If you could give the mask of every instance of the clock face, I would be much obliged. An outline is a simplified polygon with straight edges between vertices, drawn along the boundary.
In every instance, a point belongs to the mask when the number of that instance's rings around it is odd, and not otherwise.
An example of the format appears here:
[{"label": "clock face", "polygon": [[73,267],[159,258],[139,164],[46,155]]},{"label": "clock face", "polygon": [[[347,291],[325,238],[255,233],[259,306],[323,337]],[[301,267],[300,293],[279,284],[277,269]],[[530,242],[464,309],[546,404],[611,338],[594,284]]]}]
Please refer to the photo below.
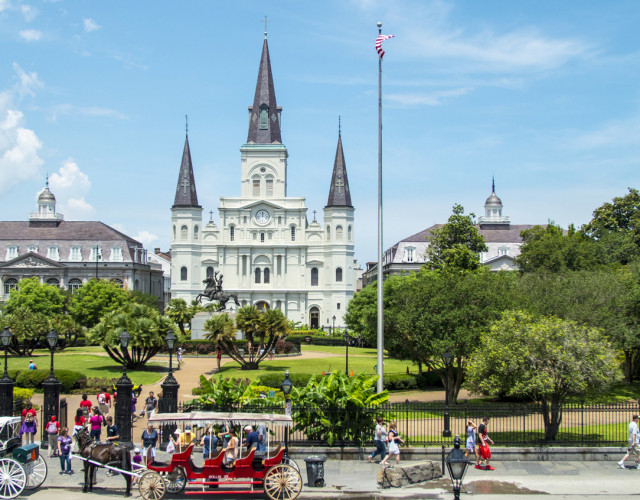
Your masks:
[{"label": "clock face", "polygon": [[270,219],[270,215],[268,211],[263,209],[258,211],[255,215],[256,222],[260,224],[266,224],[268,223]]}]

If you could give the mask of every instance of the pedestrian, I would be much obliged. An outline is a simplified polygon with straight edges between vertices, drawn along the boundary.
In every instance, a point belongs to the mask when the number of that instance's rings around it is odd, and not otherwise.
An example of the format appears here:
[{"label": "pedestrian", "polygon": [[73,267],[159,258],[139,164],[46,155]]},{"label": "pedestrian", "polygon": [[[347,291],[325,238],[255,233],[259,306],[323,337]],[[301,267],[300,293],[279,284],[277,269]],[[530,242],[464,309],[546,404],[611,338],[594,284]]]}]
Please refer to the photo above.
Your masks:
[{"label": "pedestrian", "polygon": [[640,470],[640,434],[638,426],[639,415],[633,415],[632,420],[629,424],[628,429],[628,440],[629,446],[625,455],[618,463],[620,468],[625,468],[625,462],[630,456],[632,452],[635,456],[636,468]]},{"label": "pedestrian", "polygon": [[137,418],[136,411],[137,398],[134,392],[132,392],[131,407],[131,411],[132,421]]},{"label": "pedestrian", "polygon": [[51,416],[49,421],[45,429],[48,437],[49,450],[48,451],[48,458],[52,458],[52,457],[57,455],[57,440],[59,436],[60,425],[55,416]]},{"label": "pedestrian", "polygon": [[100,412],[100,411],[97,407],[93,407],[93,415],[89,418],[90,428],[90,435],[91,439],[100,442],[101,428],[104,422],[104,419]]},{"label": "pedestrian", "polygon": [[[60,465],[61,469],[60,474],[75,474],[71,467],[71,461],[70,454],[71,450],[72,438],[68,434],[68,429],[65,427],[60,430],[60,434],[57,440],[57,448],[60,461]],[[65,469],[65,464],[66,466],[66,472]]]},{"label": "pedestrian", "polygon": [[80,403],[80,407],[83,411],[86,418],[88,418],[91,412],[93,404],[88,400],[88,395],[86,394],[82,394],[82,399]]},{"label": "pedestrian", "polygon": [[37,432],[37,413],[35,409],[33,409],[31,402],[28,402],[22,412],[22,421],[21,428],[19,434],[21,438],[24,434],[25,444],[34,443],[34,437]]},{"label": "pedestrian", "polygon": [[494,444],[493,440],[488,435],[488,429],[489,417],[484,417],[482,421],[483,422],[478,428],[478,436],[480,441],[478,447],[479,462],[481,460],[482,464],[476,464],[475,468],[487,470],[494,470],[494,467],[490,466],[489,462],[491,458],[491,451],[488,443]]},{"label": "pedestrian", "polygon": [[155,397],[153,391],[149,391],[149,395],[145,400],[145,408],[141,414],[142,417],[146,411],[147,419],[154,415],[157,408],[158,401]]},{"label": "pedestrian", "polygon": [[371,454],[368,458],[368,462],[371,463],[374,457],[379,454],[382,461],[385,457],[386,453],[387,431],[384,425],[384,420],[382,416],[377,416],[377,422],[375,427],[374,436],[374,442],[376,449]]},{"label": "pedestrian", "polygon": [[108,415],[111,402],[111,398],[106,388],[104,386],[101,391],[97,396],[98,406],[102,415],[106,417]]},{"label": "pedestrian", "polygon": [[468,458],[469,454],[473,453],[476,457],[476,465],[480,464],[479,463],[479,458],[476,452],[476,432],[477,426],[473,421],[469,420],[467,423],[467,436],[465,454],[465,458]]},{"label": "pedestrian", "polygon": [[29,360],[29,364],[28,367],[30,371],[37,370],[37,366],[36,365],[33,361],[34,360]]},{"label": "pedestrian", "polygon": [[199,444],[203,447],[203,456],[204,460],[210,459],[213,453],[217,447],[218,439],[213,432],[212,427],[208,426],[205,429],[203,436]]},{"label": "pedestrian", "polygon": [[389,458],[393,455],[395,455],[395,461],[398,466],[400,462],[400,454],[399,445],[405,443],[399,436],[397,429],[397,425],[395,421],[391,421],[389,425],[389,429],[388,433],[387,440],[389,444],[388,455],[381,461],[380,465],[384,466],[388,465]]},{"label": "pedestrian", "polygon": [[182,362],[182,357],[183,351],[182,347],[178,347],[176,354],[177,360],[178,370],[180,369]]},{"label": "pedestrian", "polygon": [[220,347],[218,347],[217,352],[217,370],[220,371],[221,366],[221,362],[222,352]]},{"label": "pedestrian", "polygon": [[224,435],[228,442],[224,450],[224,460],[226,465],[231,466],[238,457],[238,440],[233,429],[230,429],[229,432]]},{"label": "pedestrian", "polygon": [[84,412],[82,408],[78,408],[76,412],[76,416],[74,418],[74,425],[72,433],[73,445],[73,452],[78,452],[78,446],[77,435],[86,425],[86,419],[84,415]]},{"label": "pedestrian", "polygon": [[258,451],[267,453],[267,444],[268,442],[267,429],[265,424],[259,424],[257,428],[258,440]]},{"label": "pedestrian", "polygon": [[[141,469],[143,469],[142,460],[140,449],[136,447],[133,451],[134,453],[133,457],[132,458],[132,471],[135,472]],[[134,485],[138,483],[139,478],[137,476],[133,476],[133,483]]]},{"label": "pedestrian", "polygon": [[106,440],[108,444],[115,443],[119,438],[119,431],[117,425],[113,423],[113,419],[112,416],[106,416]]},{"label": "pedestrian", "polygon": [[152,462],[156,455],[156,448],[159,436],[157,430],[155,430],[153,424],[149,423],[146,430],[142,432],[142,444],[145,451],[144,460],[145,465]]}]

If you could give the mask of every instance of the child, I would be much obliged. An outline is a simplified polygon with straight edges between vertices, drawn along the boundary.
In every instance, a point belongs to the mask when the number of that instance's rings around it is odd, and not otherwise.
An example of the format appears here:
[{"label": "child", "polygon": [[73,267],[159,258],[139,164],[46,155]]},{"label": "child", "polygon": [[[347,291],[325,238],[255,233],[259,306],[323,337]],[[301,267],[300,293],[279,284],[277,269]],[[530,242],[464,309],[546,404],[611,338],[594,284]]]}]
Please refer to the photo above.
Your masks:
[{"label": "child", "polygon": [[[135,472],[143,468],[142,461],[142,456],[139,448],[136,447],[134,450],[134,455],[132,458],[132,471]],[[133,480],[133,484],[137,484],[138,482],[138,477],[134,476]]]},{"label": "child", "polygon": [[489,465],[489,461],[491,458],[491,452],[488,443],[494,444],[493,440],[488,436],[487,428],[489,421],[489,417],[483,418],[483,423],[479,426],[478,431],[480,441],[478,449],[478,462],[482,459],[482,464],[477,463],[475,467],[479,469],[490,470],[494,470],[494,467]]},{"label": "child", "polygon": [[397,431],[397,425],[395,421],[391,421],[389,425],[389,429],[388,433],[387,440],[389,444],[389,449],[387,457],[384,458],[380,464],[382,466],[388,465],[388,461],[391,455],[395,455],[395,461],[398,466],[400,462],[400,455],[399,444],[404,444],[404,441],[399,437],[399,433]]},{"label": "child", "polygon": [[466,459],[472,453],[476,455],[476,464],[478,464],[478,456],[475,449],[476,447],[476,430],[477,426],[473,421],[469,420],[467,423],[467,436],[465,454]]}]

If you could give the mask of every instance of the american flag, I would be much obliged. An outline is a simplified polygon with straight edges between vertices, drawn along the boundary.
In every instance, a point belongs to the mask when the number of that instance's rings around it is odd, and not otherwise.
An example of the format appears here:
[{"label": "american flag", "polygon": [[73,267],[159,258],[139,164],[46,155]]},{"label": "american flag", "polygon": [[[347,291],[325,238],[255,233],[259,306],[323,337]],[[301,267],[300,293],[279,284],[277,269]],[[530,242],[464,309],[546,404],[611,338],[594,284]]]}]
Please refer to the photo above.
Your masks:
[{"label": "american flag", "polygon": [[386,40],[387,39],[394,37],[394,35],[384,35],[380,34],[377,38],[375,44],[376,51],[378,52],[380,59],[382,59],[385,53],[383,49],[382,48],[382,42]]}]

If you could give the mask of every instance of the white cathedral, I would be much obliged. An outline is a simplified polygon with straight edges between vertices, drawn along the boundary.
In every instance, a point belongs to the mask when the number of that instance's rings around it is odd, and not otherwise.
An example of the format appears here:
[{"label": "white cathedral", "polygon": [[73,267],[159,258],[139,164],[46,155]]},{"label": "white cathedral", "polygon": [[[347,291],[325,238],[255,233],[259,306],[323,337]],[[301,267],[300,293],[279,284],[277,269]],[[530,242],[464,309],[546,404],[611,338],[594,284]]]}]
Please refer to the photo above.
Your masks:
[{"label": "white cathedral", "polygon": [[[287,196],[287,149],[281,139],[281,107],[277,105],[266,36],[265,34],[253,106],[249,106],[249,126],[247,142],[241,147],[240,197],[221,197],[219,209],[220,228],[211,219],[203,226],[202,208],[198,203],[194,172],[187,135],[185,143],[172,212],[171,275],[171,297],[192,301],[204,288],[203,281],[217,273],[222,275],[225,292],[236,293],[242,306],[252,304],[260,308],[278,308],[291,320],[316,328],[345,325],[342,318],[356,285],[356,263],[354,259],[354,215],[340,133],[329,191],[328,201],[324,211],[324,227],[315,220],[308,222],[305,198]],[[227,309],[235,307],[230,300]]]}]

